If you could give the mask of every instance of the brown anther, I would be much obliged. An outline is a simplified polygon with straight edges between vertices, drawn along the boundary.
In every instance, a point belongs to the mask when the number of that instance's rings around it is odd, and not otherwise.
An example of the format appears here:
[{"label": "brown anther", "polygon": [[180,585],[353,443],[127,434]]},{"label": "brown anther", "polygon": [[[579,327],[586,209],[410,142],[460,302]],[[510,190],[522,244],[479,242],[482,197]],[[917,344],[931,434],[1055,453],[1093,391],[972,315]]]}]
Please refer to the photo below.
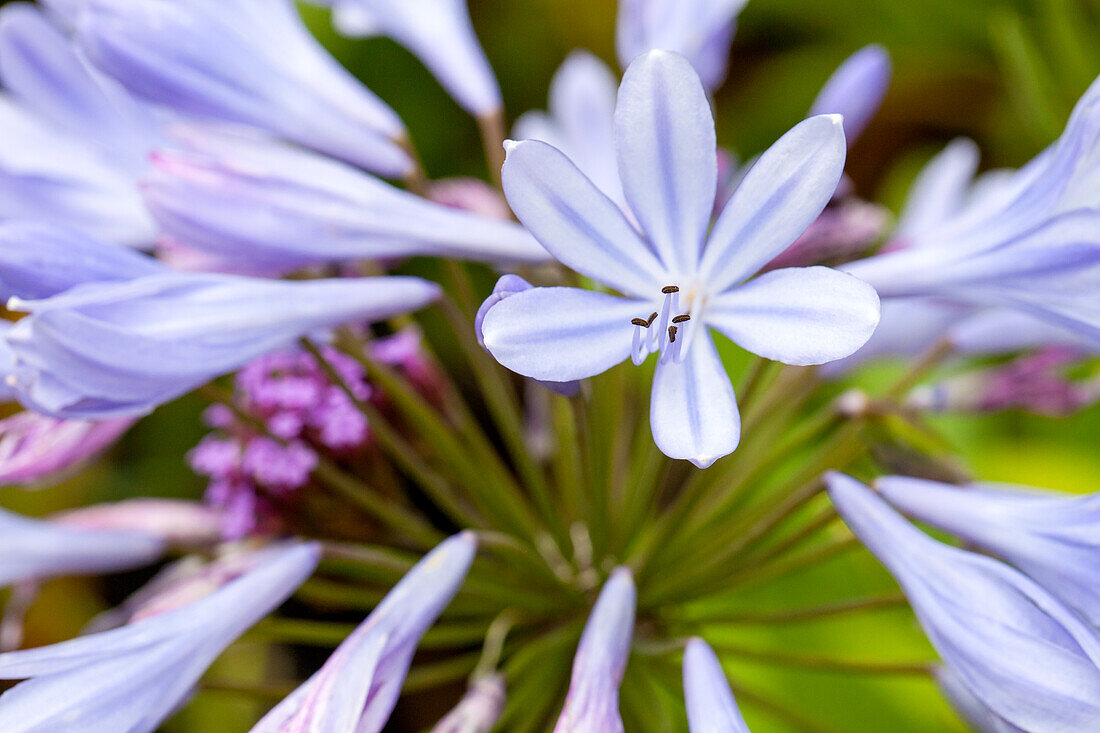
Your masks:
[{"label": "brown anther", "polygon": [[662,288],[662,294],[670,294],[679,292],[678,286],[672,285]]},{"label": "brown anther", "polygon": [[689,321],[691,316],[686,314],[684,315],[678,315],[672,319],[672,323],[677,324]]},{"label": "brown anther", "polygon": [[639,318],[635,318],[630,322],[634,325],[649,328],[650,323],[643,319]]},{"label": "brown anther", "polygon": [[647,327],[651,325],[656,318],[657,318],[659,314],[657,312],[653,312],[649,317],[647,321],[646,320],[646,325]]},{"label": "brown anther", "polygon": [[669,326],[668,332],[669,338],[670,343],[675,343],[676,335],[678,330],[676,326]]}]

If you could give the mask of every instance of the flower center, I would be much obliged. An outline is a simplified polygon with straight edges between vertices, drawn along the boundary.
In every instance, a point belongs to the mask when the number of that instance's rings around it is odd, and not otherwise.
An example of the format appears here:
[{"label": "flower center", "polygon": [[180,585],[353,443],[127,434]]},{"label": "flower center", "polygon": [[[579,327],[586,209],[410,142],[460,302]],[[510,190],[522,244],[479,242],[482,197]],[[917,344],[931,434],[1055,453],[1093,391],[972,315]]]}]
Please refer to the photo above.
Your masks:
[{"label": "flower center", "polygon": [[674,284],[661,289],[664,299],[660,310],[652,312],[647,318],[635,318],[630,322],[635,326],[631,359],[636,366],[642,364],[650,353],[659,352],[662,360],[681,362],[690,330],[691,315],[680,311],[680,288]]}]

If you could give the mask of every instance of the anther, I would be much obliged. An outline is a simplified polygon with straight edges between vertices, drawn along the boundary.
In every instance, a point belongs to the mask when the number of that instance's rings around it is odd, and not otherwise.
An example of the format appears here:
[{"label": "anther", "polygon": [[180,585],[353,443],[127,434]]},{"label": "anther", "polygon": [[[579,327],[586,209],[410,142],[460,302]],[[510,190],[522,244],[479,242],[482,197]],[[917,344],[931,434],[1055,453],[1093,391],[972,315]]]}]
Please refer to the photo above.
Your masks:
[{"label": "anther", "polygon": [[662,288],[661,292],[664,294],[668,294],[680,292],[678,286],[670,285]]},{"label": "anther", "polygon": [[669,343],[675,343],[676,339],[677,327],[675,326],[669,326],[668,330],[669,338]]},{"label": "anther", "polygon": [[690,320],[691,316],[686,314],[684,315],[678,315],[672,319],[672,323],[677,324],[686,322]]},{"label": "anther", "polygon": [[649,327],[658,316],[658,312],[653,312],[645,323],[646,327]]},{"label": "anther", "polygon": [[648,328],[651,322],[648,322],[644,319],[639,318],[635,318],[630,322],[634,325]]}]

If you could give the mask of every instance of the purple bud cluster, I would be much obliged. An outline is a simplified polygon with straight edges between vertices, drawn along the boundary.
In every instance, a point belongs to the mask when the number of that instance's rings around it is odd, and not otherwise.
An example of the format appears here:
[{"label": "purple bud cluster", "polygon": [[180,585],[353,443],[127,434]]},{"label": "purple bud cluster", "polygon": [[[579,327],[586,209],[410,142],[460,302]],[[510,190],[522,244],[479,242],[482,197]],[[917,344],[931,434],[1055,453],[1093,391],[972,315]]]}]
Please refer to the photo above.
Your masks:
[{"label": "purple bud cluster", "polygon": [[[376,401],[381,397],[368,382],[361,363],[331,346],[321,348],[325,359],[339,376],[342,385],[334,383],[312,355],[304,351],[279,351],[251,361],[235,376],[233,405],[215,404],[204,413],[205,422],[213,429],[187,456],[192,470],[211,479],[205,496],[207,503],[224,510],[223,532],[227,540],[278,529],[278,509],[293,499],[298,490],[307,485],[321,453],[344,458],[368,446],[371,435],[368,421],[344,389],[349,389],[357,402]],[[410,330],[370,343],[372,357],[399,369],[415,385],[428,385],[432,370],[420,353],[419,334]]]}]

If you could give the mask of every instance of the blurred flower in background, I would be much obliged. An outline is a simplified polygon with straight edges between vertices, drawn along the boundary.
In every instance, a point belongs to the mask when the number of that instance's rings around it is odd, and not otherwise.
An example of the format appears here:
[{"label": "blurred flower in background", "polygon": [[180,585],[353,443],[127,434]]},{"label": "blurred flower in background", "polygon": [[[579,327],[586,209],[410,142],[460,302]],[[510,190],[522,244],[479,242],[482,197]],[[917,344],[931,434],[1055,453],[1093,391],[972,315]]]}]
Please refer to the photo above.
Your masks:
[{"label": "blurred flower in background", "polygon": [[0,726],[6,731],[520,731],[951,731],[1059,733],[1100,729],[1100,652],[1094,560],[1097,410],[1100,6],[1091,1],[718,0],[44,0],[0,5],[0,400],[0,677]]}]

